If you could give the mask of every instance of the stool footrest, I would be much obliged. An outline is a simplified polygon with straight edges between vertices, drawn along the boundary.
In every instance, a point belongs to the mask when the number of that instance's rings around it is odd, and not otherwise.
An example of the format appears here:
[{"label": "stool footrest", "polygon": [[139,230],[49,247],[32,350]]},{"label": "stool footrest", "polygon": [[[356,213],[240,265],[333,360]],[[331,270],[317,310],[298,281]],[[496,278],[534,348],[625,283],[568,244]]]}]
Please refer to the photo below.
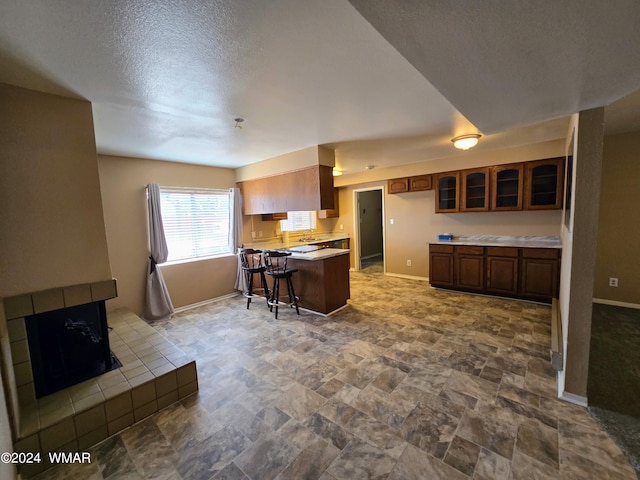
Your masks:
[{"label": "stool footrest", "polygon": [[[262,288],[258,289],[255,289],[251,292],[244,291],[242,293],[244,297],[249,298],[261,297],[262,298],[269,297],[269,296],[271,292],[268,290],[264,290]],[[255,290],[259,290],[258,294]]]},{"label": "stool footrest", "polygon": [[297,295],[294,300],[295,301],[284,301],[272,299],[271,298],[267,300],[268,305],[271,306],[288,306],[292,307],[296,306],[297,302],[299,301],[299,297]]}]

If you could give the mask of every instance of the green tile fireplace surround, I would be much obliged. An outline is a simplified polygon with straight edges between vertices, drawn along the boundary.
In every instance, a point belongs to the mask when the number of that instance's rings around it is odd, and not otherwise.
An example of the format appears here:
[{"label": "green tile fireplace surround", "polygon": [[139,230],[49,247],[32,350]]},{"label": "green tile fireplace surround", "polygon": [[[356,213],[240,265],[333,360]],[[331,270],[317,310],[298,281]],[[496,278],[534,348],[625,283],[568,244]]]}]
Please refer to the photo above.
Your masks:
[{"label": "green tile fireplace surround", "polygon": [[113,298],[117,295],[115,280],[99,282],[43,291],[4,299],[5,314],[7,319],[14,374],[19,402],[19,412],[13,435],[14,452],[41,452],[42,462],[22,466],[19,471],[23,478],[28,478],[48,468],[48,452],[82,452],[110,436],[197,391],[198,385],[195,361],[188,356],[136,315],[124,308],[107,313],[110,348],[123,365],[119,368],[36,400],[24,317],[37,313]]}]

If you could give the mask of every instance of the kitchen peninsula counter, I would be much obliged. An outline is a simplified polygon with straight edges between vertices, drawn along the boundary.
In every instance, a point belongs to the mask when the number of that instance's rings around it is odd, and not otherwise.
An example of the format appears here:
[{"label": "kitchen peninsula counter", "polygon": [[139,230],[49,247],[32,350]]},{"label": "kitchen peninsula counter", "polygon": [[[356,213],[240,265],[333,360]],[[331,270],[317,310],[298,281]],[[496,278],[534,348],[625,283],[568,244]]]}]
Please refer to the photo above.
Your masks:
[{"label": "kitchen peninsula counter", "polygon": [[326,315],[345,306],[350,297],[349,274],[350,264],[349,249],[325,248],[305,253],[292,253],[288,260],[288,266],[299,270],[292,277],[295,290],[300,299],[299,307]]}]

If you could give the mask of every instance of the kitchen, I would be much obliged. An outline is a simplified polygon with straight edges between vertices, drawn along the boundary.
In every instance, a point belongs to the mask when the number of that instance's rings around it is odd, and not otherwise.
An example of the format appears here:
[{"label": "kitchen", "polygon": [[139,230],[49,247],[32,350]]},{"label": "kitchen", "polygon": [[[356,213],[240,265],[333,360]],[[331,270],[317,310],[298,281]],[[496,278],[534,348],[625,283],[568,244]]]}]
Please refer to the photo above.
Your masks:
[{"label": "kitchen", "polygon": [[[306,5],[296,13],[304,23],[288,22],[291,6],[284,2],[266,10],[263,21],[240,55],[226,55],[225,47],[237,47],[237,39],[210,46],[210,29],[203,28],[202,57],[189,45],[181,55],[163,55],[119,43],[118,54],[101,61],[95,41],[121,31],[120,17],[114,15],[115,30],[94,18],[68,22],[71,11],[40,5],[37,16],[48,20],[42,29],[25,28],[24,20],[34,13],[8,6],[1,21],[6,40],[0,89],[4,114],[0,187],[2,194],[2,297],[118,277],[118,297],[109,301],[109,309],[124,307],[139,314],[142,310],[148,251],[147,220],[143,186],[152,181],[161,184],[227,189],[246,179],[238,165],[212,166],[199,164],[194,152],[229,162],[231,156],[257,160],[319,144],[336,151],[335,164],[344,168],[352,157],[367,165],[335,179],[340,207],[339,217],[320,219],[315,234],[350,234],[351,268],[357,268],[359,243],[357,197],[360,191],[385,190],[388,179],[564,156],[577,116],[558,118],[581,110],[580,127],[585,129],[576,150],[586,153],[577,168],[576,231],[564,230],[562,210],[435,214],[435,191],[421,191],[382,196],[385,274],[426,280],[429,275],[428,244],[445,231],[455,235],[562,236],[563,259],[580,259],[563,269],[564,311],[572,318],[568,335],[576,335],[582,348],[571,368],[584,363],[591,298],[637,306],[637,242],[619,242],[620,238],[637,238],[634,203],[636,185],[627,185],[637,174],[638,135],[618,126],[605,140],[602,177],[599,151],[603,137],[603,109],[583,110],[594,105],[608,105],[633,91],[635,74],[620,75],[616,65],[594,62],[596,72],[609,72],[628,83],[613,93],[606,81],[600,82],[608,94],[588,104],[573,103],[587,74],[557,75],[566,63],[556,64],[547,79],[562,79],[566,88],[556,91],[558,85],[531,89],[555,101],[542,103],[539,97],[513,92],[506,84],[527,90],[528,81],[482,82],[499,96],[469,95],[486,101],[482,107],[474,100],[450,102],[436,91],[436,73],[450,72],[459,92],[467,93],[475,72],[458,75],[455,64],[443,69],[447,56],[440,57],[433,77],[401,55],[348,2]],[[236,256],[228,255],[196,262],[161,266],[176,307],[183,309],[235,295]],[[223,85],[235,85],[233,99],[222,112],[214,98],[194,86],[211,85],[212,71],[202,66],[219,65],[219,59],[242,58],[248,58],[242,74],[221,78]],[[454,153],[449,138],[475,126],[451,105],[465,105],[488,124],[480,149]],[[276,240],[277,221],[262,219],[261,214],[244,216],[244,242],[253,241],[252,231],[265,240]],[[539,65],[522,66],[520,50],[512,62],[497,58],[490,49],[475,56],[464,50],[465,61],[456,66],[474,65],[483,72],[491,56],[502,65],[520,65],[523,76]],[[105,67],[115,74],[134,64],[148,76],[139,83],[113,81],[103,91]],[[584,402],[585,371],[568,376],[569,401]],[[187,117],[199,119],[178,132],[167,127],[176,125],[176,101],[189,106]],[[526,117],[526,106],[554,103],[563,107],[545,115]],[[281,49],[255,48],[256,44],[269,45],[274,32],[282,32],[282,45],[297,50],[282,56]],[[286,172],[307,166],[306,162],[288,162],[282,160],[267,173]],[[7,406],[16,402],[16,386],[11,377],[2,379],[8,390]],[[104,138],[118,138],[131,149],[107,149]],[[159,88],[143,100],[134,95],[150,86],[172,85],[169,89]],[[250,26],[255,19],[252,8],[234,12]],[[183,38],[168,27],[166,42],[179,47]],[[0,321],[4,357],[10,357],[4,321]],[[253,108],[243,126],[232,122],[241,111]],[[541,18],[569,18],[570,11],[553,16],[546,5]],[[605,50],[599,53],[609,60],[620,58],[622,65],[635,65]],[[606,36],[622,35],[627,45],[626,30],[619,25]],[[608,277],[620,277],[620,287],[610,288],[605,282]],[[127,128],[129,119],[142,119],[142,129]],[[544,126],[519,129],[542,119],[550,119]],[[505,93],[512,93],[511,107],[501,104]],[[573,58],[583,58],[584,45],[578,44]],[[80,82],[66,76],[81,69]],[[145,25],[133,26],[145,39]],[[558,49],[556,44],[544,54],[550,58]],[[324,49],[309,62],[314,47]],[[193,137],[206,139],[194,149]],[[430,41],[425,53],[437,54]],[[501,28],[485,28],[485,32],[506,32]],[[450,28],[457,36],[469,30]],[[104,99],[123,99],[123,106]],[[251,101],[262,90],[262,102]],[[338,59],[338,68],[325,67]],[[265,147],[258,152],[248,145]],[[606,122],[615,125],[614,114]],[[602,180],[602,203],[598,196]]]}]

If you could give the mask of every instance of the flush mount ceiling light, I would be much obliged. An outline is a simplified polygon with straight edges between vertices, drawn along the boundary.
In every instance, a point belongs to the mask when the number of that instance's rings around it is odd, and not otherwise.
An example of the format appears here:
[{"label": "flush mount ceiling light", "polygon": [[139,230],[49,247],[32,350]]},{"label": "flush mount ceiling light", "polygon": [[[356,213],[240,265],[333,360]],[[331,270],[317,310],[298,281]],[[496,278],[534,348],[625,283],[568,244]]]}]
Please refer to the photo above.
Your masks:
[{"label": "flush mount ceiling light", "polygon": [[337,169],[338,168],[333,168],[332,173],[333,177],[340,176],[344,173],[342,171]]},{"label": "flush mount ceiling light", "polygon": [[467,150],[473,147],[477,144],[479,139],[482,136],[479,134],[466,134],[468,135],[463,135],[455,137],[451,140],[456,148],[463,150]]},{"label": "flush mount ceiling light", "polygon": [[234,127],[237,128],[241,129],[243,128],[242,124],[245,120],[245,119],[241,117],[238,117],[234,119],[235,123]]},{"label": "flush mount ceiling light", "polygon": [[376,165],[370,164],[365,167],[367,171],[368,170],[372,170],[376,167],[374,166]]}]

